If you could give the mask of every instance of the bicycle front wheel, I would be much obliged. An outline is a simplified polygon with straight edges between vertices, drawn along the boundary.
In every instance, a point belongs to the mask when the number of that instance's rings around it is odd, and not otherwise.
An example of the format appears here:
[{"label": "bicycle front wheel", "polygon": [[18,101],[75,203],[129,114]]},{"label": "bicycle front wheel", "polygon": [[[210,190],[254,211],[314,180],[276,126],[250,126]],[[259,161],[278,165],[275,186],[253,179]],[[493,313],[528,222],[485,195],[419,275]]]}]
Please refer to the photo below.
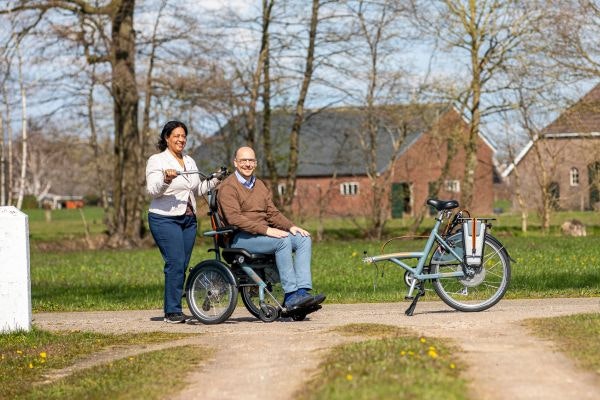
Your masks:
[{"label": "bicycle front wheel", "polygon": [[215,261],[209,261],[199,264],[193,268],[188,279],[186,294],[186,298],[191,313],[201,322],[205,324],[217,324],[222,322],[229,318],[235,309],[237,301],[238,292],[235,279],[227,267]]},{"label": "bicycle front wheel", "polygon": [[[507,252],[499,241],[490,235],[486,233],[484,244],[484,259],[481,266],[474,268],[474,275],[470,277],[450,278],[440,278],[433,280],[433,287],[440,298],[448,305],[457,310],[465,312],[473,312],[486,310],[496,304],[504,295],[510,282],[511,272],[510,259]],[[431,268],[432,273],[445,273],[461,271],[462,267],[459,263],[446,264],[442,263],[438,264],[432,263]]]}]

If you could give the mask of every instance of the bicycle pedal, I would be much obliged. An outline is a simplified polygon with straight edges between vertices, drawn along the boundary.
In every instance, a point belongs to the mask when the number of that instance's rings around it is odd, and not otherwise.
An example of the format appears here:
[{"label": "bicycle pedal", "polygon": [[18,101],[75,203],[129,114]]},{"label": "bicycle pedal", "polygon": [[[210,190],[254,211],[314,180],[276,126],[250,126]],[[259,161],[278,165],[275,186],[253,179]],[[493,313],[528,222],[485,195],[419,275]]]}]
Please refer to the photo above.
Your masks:
[{"label": "bicycle pedal", "polygon": [[414,296],[405,296],[405,300],[414,300]]}]

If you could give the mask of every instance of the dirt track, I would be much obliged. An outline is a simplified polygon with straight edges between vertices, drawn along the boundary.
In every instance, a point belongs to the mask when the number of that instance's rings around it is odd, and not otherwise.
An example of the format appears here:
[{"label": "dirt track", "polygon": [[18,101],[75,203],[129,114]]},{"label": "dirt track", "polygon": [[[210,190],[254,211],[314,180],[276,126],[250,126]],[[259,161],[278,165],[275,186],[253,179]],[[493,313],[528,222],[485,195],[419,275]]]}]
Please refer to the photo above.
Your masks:
[{"label": "dirt track", "polygon": [[[177,331],[198,333],[198,338],[184,339],[185,343],[196,343],[215,349],[214,357],[186,377],[189,385],[175,399],[292,399],[294,392],[309,378],[328,348],[340,343],[359,339],[341,336],[330,331],[332,327],[357,322],[380,323],[412,328],[419,335],[451,338],[464,351],[460,359],[469,366],[465,377],[473,383],[470,388],[473,399],[600,399],[600,381],[598,374],[577,369],[572,362],[554,348],[554,344],[531,336],[521,323],[524,319],[600,311],[600,298],[578,299],[503,300],[489,311],[478,313],[461,313],[453,311],[441,302],[420,302],[413,317],[403,315],[408,303],[328,305],[302,322],[278,321],[268,324],[254,319],[243,307],[239,307],[228,322],[214,326],[195,324],[175,325],[163,323],[160,310],[112,312],[64,313],[46,313],[34,314],[34,324],[40,328],[55,330],[87,330],[105,332]],[[95,359],[87,360],[85,366],[105,361],[107,355],[98,354]],[[130,354],[151,350],[158,346],[149,346],[129,350]],[[119,357],[128,355],[121,350]]]}]

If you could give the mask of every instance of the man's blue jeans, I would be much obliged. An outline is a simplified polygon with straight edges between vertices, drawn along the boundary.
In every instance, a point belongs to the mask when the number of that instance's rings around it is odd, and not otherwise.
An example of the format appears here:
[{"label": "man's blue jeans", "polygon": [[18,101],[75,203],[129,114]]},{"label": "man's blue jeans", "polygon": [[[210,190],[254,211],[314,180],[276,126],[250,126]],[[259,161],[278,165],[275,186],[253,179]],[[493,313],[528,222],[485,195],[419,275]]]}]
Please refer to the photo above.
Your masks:
[{"label": "man's blue jeans", "polygon": [[[298,233],[295,235],[290,234],[284,238],[276,238],[260,235],[256,235],[245,232],[241,232],[236,234],[232,242],[232,247],[245,249],[252,253],[258,253],[275,254],[276,263],[279,273],[282,286],[285,293],[291,293],[301,288],[308,289],[312,289],[311,266],[311,259],[312,245],[310,236],[304,237]],[[295,257],[291,256],[295,250]]]},{"label": "man's blue jeans", "polygon": [[178,313],[182,312],[182,307],[181,303],[185,278],[185,274],[190,258],[195,241],[197,226],[196,215],[164,216],[152,213],[148,213],[149,226],[153,237],[160,251],[165,262],[164,269],[165,280],[164,299],[164,313]]}]

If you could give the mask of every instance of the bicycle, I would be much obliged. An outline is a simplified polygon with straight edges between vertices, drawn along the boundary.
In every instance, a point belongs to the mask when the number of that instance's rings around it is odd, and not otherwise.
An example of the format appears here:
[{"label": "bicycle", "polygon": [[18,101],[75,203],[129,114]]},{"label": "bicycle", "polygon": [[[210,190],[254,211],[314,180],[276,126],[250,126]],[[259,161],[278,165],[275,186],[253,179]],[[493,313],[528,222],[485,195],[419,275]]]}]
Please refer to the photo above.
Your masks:
[{"label": "bicycle", "polygon": [[[449,306],[459,311],[468,312],[476,312],[488,309],[496,304],[505,294],[510,281],[512,260],[503,244],[497,239],[487,232],[492,227],[491,222],[494,218],[473,218],[464,216],[469,211],[459,210],[450,221],[454,209],[459,208],[459,203],[454,200],[447,201],[435,199],[428,199],[426,204],[436,209],[438,213],[433,227],[422,251],[390,253],[363,257],[363,263],[374,263],[388,261],[405,270],[405,283],[409,288],[405,300],[413,300],[405,312],[406,316],[412,316],[419,298],[425,294],[424,283],[430,280],[437,295]],[[417,265],[412,267],[402,260],[417,259]],[[440,234],[440,228],[447,219],[449,222],[444,232]]]}]

